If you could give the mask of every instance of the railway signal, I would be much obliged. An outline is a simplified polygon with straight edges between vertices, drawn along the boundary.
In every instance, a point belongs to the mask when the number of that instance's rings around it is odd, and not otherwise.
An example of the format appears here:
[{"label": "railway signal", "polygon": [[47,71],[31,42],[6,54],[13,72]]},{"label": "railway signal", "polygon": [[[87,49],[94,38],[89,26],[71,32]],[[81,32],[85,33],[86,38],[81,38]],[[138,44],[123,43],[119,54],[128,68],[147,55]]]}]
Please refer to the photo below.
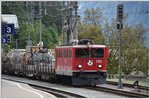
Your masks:
[{"label": "railway signal", "polygon": [[117,7],[117,19],[118,21],[122,21],[123,19],[123,4],[119,4]]},{"label": "railway signal", "polygon": [[118,24],[117,22],[117,27],[119,34],[119,77],[118,84],[118,88],[121,89],[123,88],[122,79],[121,81],[122,73],[122,63],[121,60],[122,62],[121,57],[121,47],[122,43],[121,36],[122,32],[121,34],[122,31],[121,31],[123,28],[123,21],[122,23],[123,19],[123,4],[119,4],[117,7],[117,18]]}]

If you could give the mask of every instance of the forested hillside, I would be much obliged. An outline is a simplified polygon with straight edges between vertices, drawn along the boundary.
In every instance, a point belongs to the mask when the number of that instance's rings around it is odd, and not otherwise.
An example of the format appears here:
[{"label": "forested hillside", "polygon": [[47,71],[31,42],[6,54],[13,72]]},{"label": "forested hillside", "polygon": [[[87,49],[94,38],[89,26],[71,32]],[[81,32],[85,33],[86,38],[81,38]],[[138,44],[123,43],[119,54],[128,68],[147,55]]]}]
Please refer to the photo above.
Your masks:
[{"label": "forested hillside", "polygon": [[[18,32],[19,36],[18,43],[18,48],[25,48],[26,43],[27,45],[27,40],[30,38],[32,41],[32,45],[35,45],[39,43],[40,37],[40,26],[39,5],[34,6],[31,4],[26,4],[26,3],[22,5],[23,4],[18,5],[20,4],[15,5],[11,4],[6,5],[2,3],[2,14],[13,14],[17,15],[19,23],[19,28]],[[55,5],[57,6],[48,6],[46,7],[46,11],[45,13],[45,8],[42,8],[43,17],[42,20],[42,34],[44,45],[45,47],[50,48],[54,48],[54,46],[58,45],[58,43],[60,39],[61,32],[62,18],[62,14],[60,10],[62,7],[63,6],[59,6]],[[11,48],[15,48],[15,42],[13,38],[12,41],[10,45]]]}]

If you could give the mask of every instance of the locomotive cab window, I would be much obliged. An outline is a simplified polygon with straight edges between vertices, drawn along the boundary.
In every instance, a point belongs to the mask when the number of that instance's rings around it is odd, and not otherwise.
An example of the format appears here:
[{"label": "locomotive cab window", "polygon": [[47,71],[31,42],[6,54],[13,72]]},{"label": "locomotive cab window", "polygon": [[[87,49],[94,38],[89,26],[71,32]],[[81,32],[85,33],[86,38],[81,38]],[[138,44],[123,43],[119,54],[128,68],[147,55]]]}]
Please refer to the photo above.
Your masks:
[{"label": "locomotive cab window", "polygon": [[89,49],[87,48],[77,48],[75,51],[76,54],[75,54],[77,58],[88,58],[89,56]]},{"label": "locomotive cab window", "polygon": [[100,58],[104,57],[104,49],[102,48],[92,48],[91,51],[91,57],[96,58]]},{"label": "locomotive cab window", "polygon": [[67,58],[67,51],[68,50],[64,49],[64,57]]},{"label": "locomotive cab window", "polygon": [[73,57],[72,56],[72,51],[73,50],[69,49],[69,58]]}]

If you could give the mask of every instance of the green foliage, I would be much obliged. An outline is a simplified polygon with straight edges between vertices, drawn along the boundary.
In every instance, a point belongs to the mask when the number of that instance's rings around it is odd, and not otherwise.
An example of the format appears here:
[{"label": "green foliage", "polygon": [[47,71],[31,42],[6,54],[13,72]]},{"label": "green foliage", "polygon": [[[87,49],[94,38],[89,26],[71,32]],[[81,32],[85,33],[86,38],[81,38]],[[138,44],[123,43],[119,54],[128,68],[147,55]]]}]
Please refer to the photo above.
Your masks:
[{"label": "green foliage", "polygon": [[[32,40],[32,44],[35,45],[37,45],[39,43],[40,37],[40,28],[39,21],[36,21],[35,23],[36,33],[35,31],[33,22],[32,24],[31,22],[28,26],[26,23],[20,23],[19,36],[20,36],[19,41],[20,41],[19,44],[19,48],[25,48],[26,43],[28,38],[28,35],[30,35],[30,39]],[[46,27],[43,23],[42,26],[43,30],[42,34],[44,46],[48,48],[54,48],[56,44],[57,46],[59,39],[59,33],[57,27],[55,26]]]},{"label": "green foliage", "polygon": [[85,25],[81,24],[78,26],[79,38],[79,39],[83,39],[87,38],[93,40],[95,43],[100,44],[104,44],[104,38],[101,31],[98,26],[94,25]]},{"label": "green foliage", "polygon": [[[132,73],[135,72],[139,73],[140,72],[145,73],[143,74],[148,75],[148,50],[145,45],[145,36],[144,36],[146,31],[142,25],[136,25],[135,27],[127,25],[125,25],[123,30],[122,33],[122,65],[123,73],[127,75]],[[119,67],[118,60],[119,60],[118,51],[119,51],[118,46],[119,35],[115,29],[113,30],[111,30],[109,36],[108,34],[109,39],[108,39],[110,43],[108,43],[109,48],[110,52],[109,51],[108,65],[107,67],[108,73],[114,73],[114,74],[118,72]],[[112,31],[112,35],[111,33]]]},{"label": "green foliage", "polygon": [[[86,38],[92,39],[93,40],[97,43],[101,44],[105,44],[108,46],[109,50],[109,57],[107,61],[107,73],[116,74],[119,72],[119,34],[117,29],[116,28],[116,22],[117,22],[115,18],[113,18],[111,23],[108,23],[108,22],[102,15],[101,9],[100,11],[99,8],[92,8],[90,9],[86,9],[84,12],[83,21],[78,24],[79,39]],[[148,75],[148,71],[149,67],[148,62],[148,48],[146,48],[146,40],[145,36],[146,30],[141,24],[133,26],[128,26],[130,25],[126,22],[125,22],[128,18],[126,15],[124,22],[124,28],[122,32],[122,68],[122,72],[126,75],[130,74],[135,73],[137,74],[141,72],[145,74],[143,75]]]},{"label": "green foliage", "polygon": [[100,44],[104,44],[104,37],[102,33],[102,30],[99,28],[101,27],[99,23],[100,21],[101,23],[102,17],[102,13],[100,9],[98,8],[95,9],[93,8],[89,9],[86,9],[84,12],[83,22],[79,22],[78,27],[79,39],[90,39],[94,41],[95,43]]},{"label": "green foliage", "polygon": [[10,48],[8,44],[2,44],[3,53],[8,53],[10,50]]},{"label": "green foliage", "polygon": [[98,8],[91,8],[87,9],[84,11],[84,15],[83,22],[86,24],[92,25],[96,25],[100,26],[102,22],[103,18],[102,12],[100,8],[96,7]]},{"label": "green foliage", "polygon": [[122,58],[123,66],[124,66],[123,71],[127,74],[129,74],[133,72],[134,71],[139,72],[143,72],[146,76],[148,71],[148,70],[144,72],[143,71],[147,69],[148,69],[148,48],[146,48],[145,43],[145,39],[146,39],[144,35],[145,34],[145,30],[143,26],[141,25],[137,25],[134,27],[128,26],[127,25],[123,31],[123,43],[122,56],[123,60]]},{"label": "green foliage", "polygon": [[[18,29],[19,37],[18,48],[25,48],[26,43],[27,45],[28,36],[29,34],[31,41],[32,39],[32,45],[37,45],[39,43],[40,35],[40,24],[39,19],[34,19],[32,15],[31,14],[31,6],[28,6],[28,11],[25,5],[24,6],[20,5],[3,5],[2,3],[2,14],[13,14],[17,15],[19,23],[19,31]],[[42,23],[42,34],[43,38],[44,46],[48,48],[54,48],[58,43],[60,39],[61,27],[62,20],[59,10],[60,9],[62,8],[60,6],[56,7],[56,6],[54,7],[47,7],[48,13],[48,14],[43,16]],[[15,40],[12,39],[12,41],[10,45],[11,48],[15,48]],[[36,12],[39,13],[38,11],[39,6],[36,6]],[[29,18],[29,22],[28,20]]]}]

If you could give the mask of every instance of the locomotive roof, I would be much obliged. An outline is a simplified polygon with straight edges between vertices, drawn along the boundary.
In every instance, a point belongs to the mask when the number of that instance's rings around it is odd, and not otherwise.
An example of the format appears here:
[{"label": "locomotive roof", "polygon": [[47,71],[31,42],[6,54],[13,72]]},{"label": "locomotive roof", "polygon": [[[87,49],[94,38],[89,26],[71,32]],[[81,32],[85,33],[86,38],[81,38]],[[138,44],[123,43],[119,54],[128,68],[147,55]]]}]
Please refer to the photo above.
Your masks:
[{"label": "locomotive roof", "polygon": [[55,48],[85,48],[89,47],[98,48],[105,48],[107,46],[103,45],[75,45],[69,46],[65,45],[67,46],[58,46]]}]

